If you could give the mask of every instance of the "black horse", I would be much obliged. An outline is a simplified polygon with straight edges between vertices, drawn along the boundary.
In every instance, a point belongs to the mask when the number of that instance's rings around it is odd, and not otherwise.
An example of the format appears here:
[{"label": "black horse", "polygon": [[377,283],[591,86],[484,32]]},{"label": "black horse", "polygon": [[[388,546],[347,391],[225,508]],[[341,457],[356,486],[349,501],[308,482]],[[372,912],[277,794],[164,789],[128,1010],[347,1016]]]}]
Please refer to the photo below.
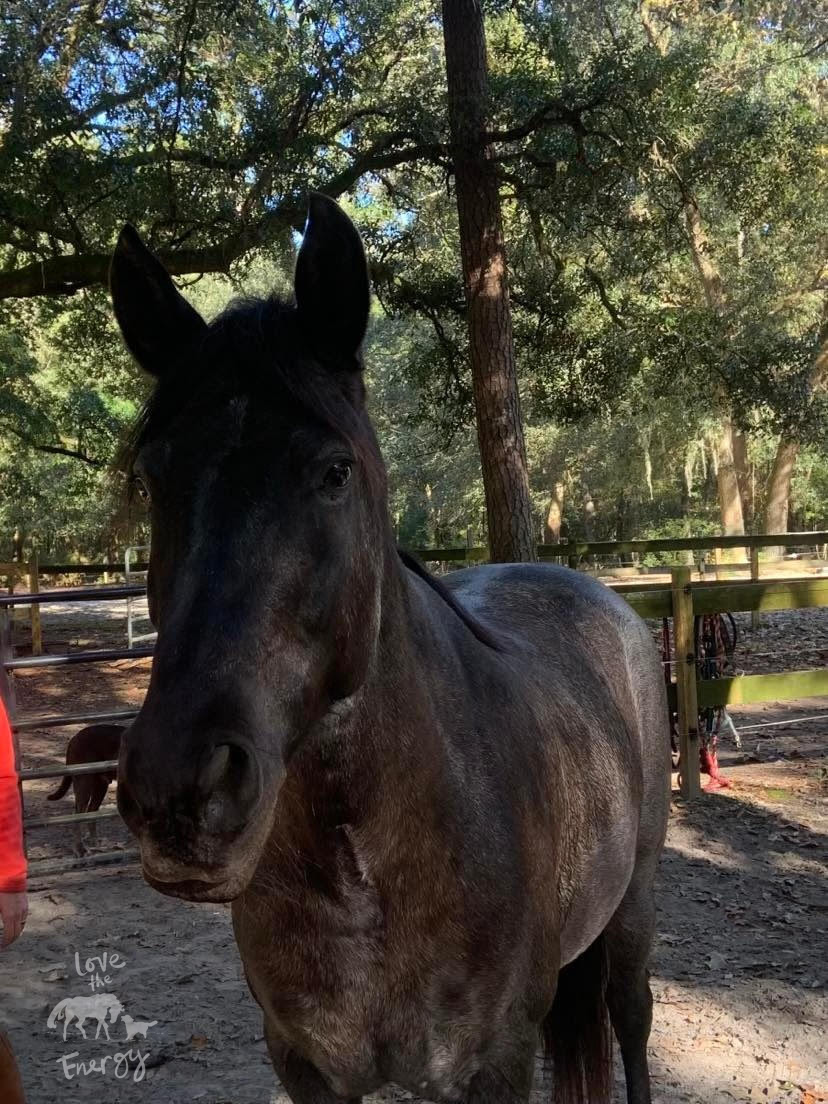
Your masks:
[{"label": "black horse", "polygon": [[150,609],[159,632],[149,694],[123,745],[119,767],[118,807],[139,841],[145,879],[161,892],[195,901],[232,901],[235,933],[251,990],[261,1007],[272,1063],[295,1104],[351,1103],[391,1081],[433,1101],[509,1104],[528,1101],[539,1033],[554,1057],[556,1100],[599,1102],[610,1095],[609,1017],[622,1050],[630,1104],[650,1101],[646,1049],[652,1011],[646,966],[654,926],[653,883],[668,811],[670,755],[663,678],[648,630],[621,599],[585,576],[549,565],[496,565],[457,572],[443,585],[397,551],[388,517],[384,466],[365,406],[360,351],[370,309],[367,267],[358,233],[333,201],[313,196],[295,276],[295,300],[237,302],[208,326],[178,293],[164,269],[129,226],[120,236],[110,275],[115,312],[129,349],[158,382],[137,429],[129,464],[135,486],[151,503]]}]

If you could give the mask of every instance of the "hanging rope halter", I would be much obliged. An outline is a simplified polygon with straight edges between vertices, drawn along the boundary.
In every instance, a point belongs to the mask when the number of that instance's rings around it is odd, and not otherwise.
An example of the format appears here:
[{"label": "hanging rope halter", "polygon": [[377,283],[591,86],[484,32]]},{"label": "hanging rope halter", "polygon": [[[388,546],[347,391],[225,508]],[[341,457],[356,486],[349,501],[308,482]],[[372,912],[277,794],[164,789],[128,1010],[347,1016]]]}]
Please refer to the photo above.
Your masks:
[{"label": "hanging rope halter", "polygon": [[[705,680],[725,677],[733,666],[733,658],[738,638],[737,626],[731,614],[702,615],[695,618],[695,649],[699,674]],[[730,782],[719,773],[717,751],[719,734],[725,711],[725,706],[705,708],[699,712],[700,763],[702,772],[709,775],[710,780],[704,788],[710,790],[730,787]]]},{"label": "hanging rope halter", "polygon": [[[706,680],[725,677],[733,670],[733,658],[738,640],[737,626],[731,613],[696,616],[694,625],[695,649],[698,676]],[[722,706],[700,709],[698,721],[700,766],[703,773],[709,775],[710,781],[704,788],[710,790],[730,787],[730,782],[719,773],[717,750],[719,733],[726,709]],[[670,658],[672,654],[669,619],[664,617],[662,628],[662,657],[665,682],[669,686],[671,682]],[[671,749],[673,768],[679,768],[678,718],[675,711],[671,711]]]}]

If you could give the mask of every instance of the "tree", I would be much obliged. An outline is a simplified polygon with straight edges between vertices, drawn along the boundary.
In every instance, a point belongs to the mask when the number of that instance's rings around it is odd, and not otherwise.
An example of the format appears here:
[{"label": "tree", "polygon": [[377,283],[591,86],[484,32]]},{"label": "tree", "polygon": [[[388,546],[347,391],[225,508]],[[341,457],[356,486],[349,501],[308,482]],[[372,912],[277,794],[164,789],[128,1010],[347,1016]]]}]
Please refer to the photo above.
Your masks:
[{"label": "tree", "polygon": [[[779,439],[767,485],[763,529],[768,534],[788,532],[789,503],[795,465],[802,446],[802,440],[796,426],[788,426]],[[821,323],[817,334],[815,352],[806,382],[806,401],[811,401],[815,393],[824,393],[828,383],[828,296],[824,302]]]},{"label": "tree", "polygon": [[536,556],[515,360],[498,180],[486,140],[486,119],[489,96],[483,12],[479,0],[442,0],[449,112],[464,285],[467,307],[472,380],[487,510],[490,558],[495,561],[532,561]]},{"label": "tree", "polygon": [[[560,285],[578,267],[614,324],[605,334],[659,390],[670,389],[682,397],[699,389],[719,415],[717,470],[722,526],[726,531],[743,532],[747,465],[744,432],[783,431],[780,450],[791,459],[790,434],[818,434],[813,373],[813,338],[826,284],[824,223],[816,196],[825,192],[824,107],[820,53],[827,32],[824,17],[810,8],[766,3],[643,2],[528,8],[521,21],[533,34],[506,43],[505,57],[519,59],[504,76],[527,96],[540,98],[540,89],[587,76],[594,93],[609,76],[618,90],[615,99],[602,95],[581,128],[536,130],[505,167],[517,201],[526,206],[522,241],[535,240],[538,267],[546,264],[546,287]],[[597,388],[605,402],[617,402],[619,375],[591,365],[587,388]],[[542,322],[544,307],[539,297],[530,306],[531,315]],[[560,393],[560,382],[543,380],[544,391]],[[602,362],[624,368],[623,354]],[[592,63],[604,54],[603,75]],[[579,326],[578,343],[583,348],[586,331]],[[569,306],[570,320],[581,308]]]},{"label": "tree", "polygon": [[146,5],[135,0],[45,4],[40,0],[0,0],[0,298],[62,295],[106,283],[112,243],[124,221],[136,221],[173,275],[227,272],[235,261],[302,228],[309,188],[341,197],[364,177],[416,159],[444,157],[440,113],[431,99],[414,94],[414,77],[440,88],[440,66],[431,49],[436,34],[426,0],[401,0],[380,6],[366,0],[328,5],[325,13],[303,3],[264,5],[257,0],[188,2],[180,5]]},{"label": "tree", "polygon": [[[215,310],[231,291],[265,291],[288,273],[307,188],[319,188],[351,204],[367,242],[374,284],[387,314],[370,352],[401,537],[418,545],[478,528],[484,496],[474,446],[475,408],[466,291],[457,258],[458,224],[440,23],[427,0],[334,0],[329,4],[262,5],[256,0],[151,6],[131,0],[44,4],[33,0],[0,0],[0,357],[7,375],[0,384],[0,526],[4,534],[28,510],[34,535],[54,548],[102,550],[106,529],[103,487],[119,434],[142,400],[142,383],[123,357],[102,287],[112,243],[123,221],[134,221],[183,281],[185,293]],[[592,0],[556,4],[486,4],[489,90],[471,149],[498,187],[535,536],[553,503],[552,532],[561,524],[578,537],[706,532],[722,528],[712,441],[728,419],[743,509],[798,525],[824,521],[826,397],[819,330],[828,284],[825,262],[824,13],[810,5],[764,0]],[[71,511],[58,489],[76,497]]]}]

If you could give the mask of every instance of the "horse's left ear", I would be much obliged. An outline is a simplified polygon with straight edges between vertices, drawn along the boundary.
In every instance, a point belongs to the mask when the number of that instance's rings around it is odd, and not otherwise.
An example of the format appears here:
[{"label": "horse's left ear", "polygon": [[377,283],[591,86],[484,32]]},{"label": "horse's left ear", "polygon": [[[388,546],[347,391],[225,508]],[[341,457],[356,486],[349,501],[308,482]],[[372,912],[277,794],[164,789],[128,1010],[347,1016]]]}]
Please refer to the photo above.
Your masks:
[{"label": "horse's left ear", "polygon": [[339,359],[356,356],[364,338],[370,309],[370,289],[367,263],[359,234],[349,218],[332,199],[313,192],[309,198],[308,214],[295,272],[295,296],[300,324],[311,343],[325,356]]},{"label": "horse's left ear", "polygon": [[181,295],[161,262],[144,244],[134,227],[128,224],[121,231],[112,260],[110,271],[110,291],[116,318],[127,346],[142,368],[156,377],[166,375],[200,340],[206,329],[206,324],[199,314]]}]

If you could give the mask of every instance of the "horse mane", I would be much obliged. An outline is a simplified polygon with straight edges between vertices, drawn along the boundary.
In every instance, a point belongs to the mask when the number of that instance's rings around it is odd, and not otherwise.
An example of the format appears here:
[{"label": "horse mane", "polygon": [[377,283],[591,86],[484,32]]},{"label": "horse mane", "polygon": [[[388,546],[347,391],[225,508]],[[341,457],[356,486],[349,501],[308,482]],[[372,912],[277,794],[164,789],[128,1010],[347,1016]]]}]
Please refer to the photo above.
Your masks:
[{"label": "horse mane", "polygon": [[452,592],[439,578],[432,574],[418,558],[408,551],[398,548],[398,555],[403,565],[435,591],[480,642],[492,650],[499,652],[503,650],[502,645],[491,632],[478,621],[458,600]]}]

